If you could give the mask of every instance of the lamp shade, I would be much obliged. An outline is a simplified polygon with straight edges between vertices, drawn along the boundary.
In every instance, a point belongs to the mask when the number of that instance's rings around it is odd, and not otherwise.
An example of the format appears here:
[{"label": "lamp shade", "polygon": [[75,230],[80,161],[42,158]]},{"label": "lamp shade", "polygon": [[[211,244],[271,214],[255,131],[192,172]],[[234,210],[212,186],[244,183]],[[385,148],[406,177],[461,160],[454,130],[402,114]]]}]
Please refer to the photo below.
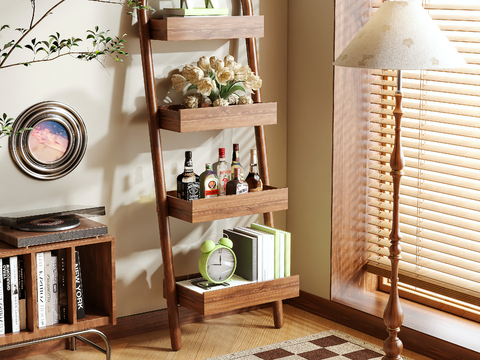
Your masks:
[{"label": "lamp shade", "polygon": [[465,61],[423,8],[419,2],[413,1],[390,1],[384,2],[336,60],[333,65],[348,67],[376,69],[408,70],[435,69],[448,69],[461,67],[466,65]]}]

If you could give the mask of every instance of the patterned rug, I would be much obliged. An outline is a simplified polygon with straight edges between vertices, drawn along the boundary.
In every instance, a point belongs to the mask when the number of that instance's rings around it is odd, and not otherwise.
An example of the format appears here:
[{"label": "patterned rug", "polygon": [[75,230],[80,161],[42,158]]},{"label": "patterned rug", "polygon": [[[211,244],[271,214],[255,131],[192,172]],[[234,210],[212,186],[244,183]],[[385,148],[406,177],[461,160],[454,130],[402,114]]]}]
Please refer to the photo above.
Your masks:
[{"label": "patterned rug", "polygon": [[[331,330],[312,335],[243,351],[213,358],[206,360],[274,360],[278,359],[285,360],[322,360],[326,359],[333,360],[381,360],[385,354],[381,348],[372,344],[335,330]],[[404,360],[411,360],[405,356]]]}]

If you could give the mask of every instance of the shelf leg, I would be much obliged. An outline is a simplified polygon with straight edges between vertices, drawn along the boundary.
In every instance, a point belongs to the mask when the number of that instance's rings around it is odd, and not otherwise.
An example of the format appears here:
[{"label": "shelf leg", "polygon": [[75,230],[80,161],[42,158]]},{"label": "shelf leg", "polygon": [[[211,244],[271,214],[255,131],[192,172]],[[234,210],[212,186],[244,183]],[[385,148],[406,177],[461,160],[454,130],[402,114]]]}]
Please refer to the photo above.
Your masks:
[{"label": "shelf leg", "polygon": [[76,351],[76,339],[73,335],[70,339],[70,350],[72,351]]},{"label": "shelf leg", "polygon": [[273,310],[274,324],[277,329],[282,328],[284,324],[283,304],[282,300],[279,300],[272,303]]}]

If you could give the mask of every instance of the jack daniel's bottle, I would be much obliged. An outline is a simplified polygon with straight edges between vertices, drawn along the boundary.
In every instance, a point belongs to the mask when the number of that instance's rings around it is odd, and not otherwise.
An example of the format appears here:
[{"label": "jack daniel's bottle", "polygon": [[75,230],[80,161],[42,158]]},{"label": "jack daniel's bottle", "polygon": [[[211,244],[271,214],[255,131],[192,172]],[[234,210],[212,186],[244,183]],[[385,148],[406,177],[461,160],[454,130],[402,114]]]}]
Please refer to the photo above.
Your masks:
[{"label": "jack daniel's bottle", "polygon": [[177,197],[181,199],[189,201],[199,199],[200,197],[200,180],[198,175],[194,173],[193,167],[192,152],[187,150],[185,153],[185,161],[184,172],[177,176]]}]

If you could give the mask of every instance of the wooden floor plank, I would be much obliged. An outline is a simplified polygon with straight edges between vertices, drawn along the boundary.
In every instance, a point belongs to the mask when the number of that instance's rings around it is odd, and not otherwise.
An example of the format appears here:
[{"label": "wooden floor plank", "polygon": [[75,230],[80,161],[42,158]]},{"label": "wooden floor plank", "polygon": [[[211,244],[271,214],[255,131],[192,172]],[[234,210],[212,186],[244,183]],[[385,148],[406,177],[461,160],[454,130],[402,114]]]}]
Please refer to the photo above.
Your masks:
[{"label": "wooden floor plank", "polygon": [[[328,330],[335,329],[382,347],[383,341],[364,334],[294,307],[285,304],[284,309],[285,326],[277,330],[273,325],[271,308],[265,308],[201,322],[189,324],[182,326],[182,335],[183,347],[178,353],[171,350],[168,329],[151,332],[118,339],[111,341],[112,353],[112,360],[136,359],[151,360],[180,360],[184,359],[195,360],[203,360],[213,357],[292,339]],[[30,360],[60,360],[64,359],[77,360],[105,360],[104,355],[88,346],[80,346],[77,351],[64,350],[26,358]],[[416,354],[404,349],[403,355],[407,356],[415,360],[430,360],[429,358]]]}]

